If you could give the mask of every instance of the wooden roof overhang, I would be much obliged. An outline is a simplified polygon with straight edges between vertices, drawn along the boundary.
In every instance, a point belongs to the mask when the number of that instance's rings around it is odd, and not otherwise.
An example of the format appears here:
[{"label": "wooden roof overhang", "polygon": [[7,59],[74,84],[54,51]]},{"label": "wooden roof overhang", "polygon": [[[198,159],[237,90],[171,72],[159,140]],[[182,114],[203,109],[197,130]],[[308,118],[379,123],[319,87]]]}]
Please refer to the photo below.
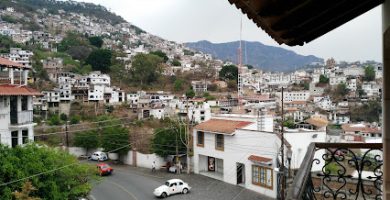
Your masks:
[{"label": "wooden roof overhang", "polygon": [[285,44],[291,46],[302,45],[311,41],[323,35],[362,14],[383,3],[385,0],[229,0],[230,3],[233,4],[245,14],[256,24],[270,35],[274,40],[280,44]]}]

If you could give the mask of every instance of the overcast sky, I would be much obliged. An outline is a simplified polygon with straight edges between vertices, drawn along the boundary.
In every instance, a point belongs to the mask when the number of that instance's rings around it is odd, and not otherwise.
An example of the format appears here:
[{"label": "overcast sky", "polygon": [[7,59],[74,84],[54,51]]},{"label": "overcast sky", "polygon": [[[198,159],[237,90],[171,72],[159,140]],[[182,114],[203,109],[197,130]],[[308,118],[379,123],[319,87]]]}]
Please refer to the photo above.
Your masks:
[{"label": "overcast sky", "polygon": [[[203,40],[208,40],[212,42],[217,43],[239,40],[240,36],[240,21],[242,16],[243,22],[242,40],[258,41],[267,45],[280,46],[274,41],[264,31],[259,28],[236,8],[229,3],[228,0],[78,0],[102,5],[108,8],[113,12],[121,16],[128,21],[153,34],[161,37],[165,39],[182,43]],[[382,62],[381,6],[379,6],[368,12],[319,38],[301,47],[289,47],[283,44],[282,47],[293,50],[299,54],[308,55],[313,55],[325,58],[333,57],[338,61],[356,61],[373,60]]]}]

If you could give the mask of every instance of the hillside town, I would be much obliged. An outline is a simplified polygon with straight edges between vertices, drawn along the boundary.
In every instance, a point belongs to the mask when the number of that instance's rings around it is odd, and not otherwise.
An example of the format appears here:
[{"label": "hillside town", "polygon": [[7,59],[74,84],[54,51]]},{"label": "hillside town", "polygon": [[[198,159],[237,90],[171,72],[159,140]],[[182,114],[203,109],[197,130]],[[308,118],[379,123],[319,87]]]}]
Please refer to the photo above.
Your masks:
[{"label": "hillside town", "polygon": [[[35,142],[64,150],[81,159],[97,152],[105,151],[114,163],[147,169],[170,171],[180,174],[193,173],[233,185],[238,185],[267,199],[280,199],[280,176],[287,176],[287,185],[291,185],[300,168],[305,165],[305,158],[312,143],[364,144],[381,143],[384,121],[382,117],[383,79],[383,64],[375,61],[346,62],[328,58],[323,62],[287,72],[265,71],[261,67],[235,61],[221,60],[211,55],[187,47],[183,44],[165,40],[144,31],[128,22],[113,24],[105,19],[60,9],[55,13],[43,8],[27,14],[13,7],[6,7],[0,11],[0,36],[2,41],[0,59],[0,96],[1,118],[0,143],[10,147],[25,146],[29,143]],[[106,145],[91,141],[106,134],[111,142]],[[326,151],[320,148],[312,158],[320,160]],[[105,54],[92,54],[110,51],[107,67],[103,65]],[[322,165],[313,166],[311,171],[321,171],[325,163],[322,159]],[[160,131],[174,135],[160,137]],[[148,66],[155,67],[149,72]]]}]

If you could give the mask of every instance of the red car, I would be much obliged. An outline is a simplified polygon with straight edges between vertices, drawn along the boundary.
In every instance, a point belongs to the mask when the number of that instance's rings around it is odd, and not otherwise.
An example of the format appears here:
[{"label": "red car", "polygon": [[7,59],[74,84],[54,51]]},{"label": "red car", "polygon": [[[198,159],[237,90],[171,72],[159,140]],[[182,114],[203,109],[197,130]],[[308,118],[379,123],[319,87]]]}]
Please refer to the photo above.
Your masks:
[{"label": "red car", "polygon": [[107,164],[105,163],[99,163],[98,165],[97,163],[98,174],[101,176],[105,175],[109,175],[112,174],[113,170],[114,169]]}]

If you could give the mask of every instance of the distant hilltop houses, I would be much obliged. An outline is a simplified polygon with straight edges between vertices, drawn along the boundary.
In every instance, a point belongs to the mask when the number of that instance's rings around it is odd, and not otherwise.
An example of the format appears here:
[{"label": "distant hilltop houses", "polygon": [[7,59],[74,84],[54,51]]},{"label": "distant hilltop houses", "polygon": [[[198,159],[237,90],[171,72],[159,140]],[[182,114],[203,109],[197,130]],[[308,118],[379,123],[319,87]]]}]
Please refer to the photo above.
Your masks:
[{"label": "distant hilltop houses", "polygon": [[[289,167],[289,176],[300,168],[311,143],[370,143],[381,142],[383,122],[381,116],[383,64],[372,61],[347,63],[329,59],[324,63],[317,63],[309,68],[300,69],[289,72],[265,71],[258,66],[240,65],[231,61],[222,61],[209,54],[193,50],[183,45],[154,36],[127,22],[112,23],[102,18],[61,10],[50,12],[44,8],[28,14],[19,12],[15,8],[8,7],[0,10],[0,38],[6,44],[0,48],[0,143],[14,147],[34,140],[34,117],[47,120],[49,115],[57,117],[63,115],[66,121],[68,116],[82,114],[88,116],[111,113],[132,120],[157,119],[163,121],[169,118],[189,125],[193,152],[192,164],[193,172],[245,188],[277,199],[281,163]],[[126,72],[136,68],[135,56],[158,52],[164,56],[151,55],[158,62],[158,74],[169,87],[154,88],[152,84],[145,86],[137,82],[132,85],[123,84],[115,73],[94,68],[81,56],[94,50],[109,51],[108,61],[113,61]],[[75,40],[66,38],[72,33],[77,33],[88,46],[65,49]],[[280,159],[281,146],[289,157],[285,164]],[[325,154],[325,149],[319,149],[312,158],[319,159]],[[91,45],[90,36],[99,36],[97,44]],[[136,164],[136,159],[126,159],[127,164]],[[313,166],[312,171],[321,171],[321,166]],[[97,60],[104,56],[98,55],[93,60]],[[68,122],[63,126],[68,131]],[[42,129],[47,126],[44,121]],[[148,65],[143,63],[140,68]],[[139,154],[133,150],[135,156]]]}]

